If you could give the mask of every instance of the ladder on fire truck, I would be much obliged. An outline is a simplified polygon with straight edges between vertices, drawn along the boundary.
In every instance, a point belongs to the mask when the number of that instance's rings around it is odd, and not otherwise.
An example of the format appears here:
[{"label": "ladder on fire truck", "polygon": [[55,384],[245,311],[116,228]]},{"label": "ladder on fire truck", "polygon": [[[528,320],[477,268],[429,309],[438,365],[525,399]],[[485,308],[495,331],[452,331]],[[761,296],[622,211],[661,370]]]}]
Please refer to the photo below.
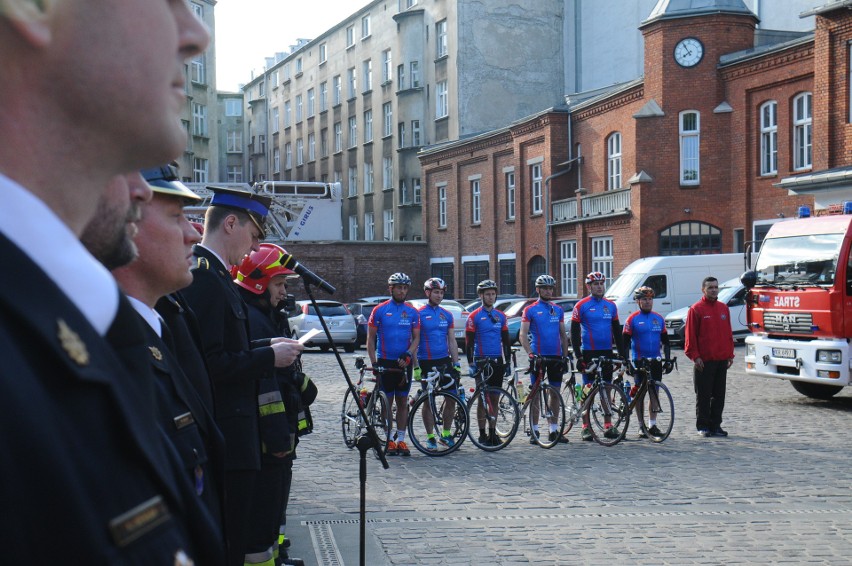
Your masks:
[{"label": "ladder on fire truck", "polygon": [[[333,241],[342,239],[342,229],[341,216],[342,203],[341,183],[281,181],[262,181],[249,188],[246,183],[217,183],[216,186],[245,190],[271,197],[272,202],[266,224],[266,241]],[[190,220],[203,221],[204,214],[213,196],[213,192],[203,183],[186,183],[188,187],[204,199],[200,203],[186,208],[185,211]]]}]

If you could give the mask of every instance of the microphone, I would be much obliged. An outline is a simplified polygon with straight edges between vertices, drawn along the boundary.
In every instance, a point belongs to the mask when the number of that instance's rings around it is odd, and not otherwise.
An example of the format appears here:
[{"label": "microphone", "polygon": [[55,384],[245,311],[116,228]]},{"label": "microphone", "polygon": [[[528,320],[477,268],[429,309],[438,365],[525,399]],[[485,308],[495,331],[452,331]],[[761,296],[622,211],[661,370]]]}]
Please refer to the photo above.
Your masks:
[{"label": "microphone", "polygon": [[302,277],[307,284],[311,284],[318,287],[328,293],[334,295],[336,288],[307,268],[296,261],[293,255],[285,251],[285,255],[282,259],[282,265],[287,268],[290,269]]}]

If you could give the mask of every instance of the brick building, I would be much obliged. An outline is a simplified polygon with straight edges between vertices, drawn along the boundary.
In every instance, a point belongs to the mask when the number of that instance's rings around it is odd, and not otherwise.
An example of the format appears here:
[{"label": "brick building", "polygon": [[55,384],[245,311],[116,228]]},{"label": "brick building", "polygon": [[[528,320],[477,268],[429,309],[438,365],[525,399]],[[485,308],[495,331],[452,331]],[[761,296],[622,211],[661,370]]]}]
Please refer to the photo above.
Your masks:
[{"label": "brick building", "polygon": [[423,232],[429,243],[432,273],[450,280],[457,296],[472,296],[477,281],[488,276],[496,279],[504,292],[531,293],[534,277],[546,271],[556,276],[563,296],[583,295],[582,275],[592,269],[616,276],[629,262],[644,256],[733,252],[742,252],[749,241],[759,241],[772,223],[794,215],[801,204],[823,209],[829,203],[852,199],[852,160],[846,141],[850,133],[850,95],[852,23],[851,0],[834,1],[803,15],[816,15],[815,32],[778,34],[769,39],[757,30],[758,19],[741,0],[661,0],[640,26],[644,41],[644,75],[632,81],[567,97],[565,107],[548,109],[500,129],[423,150],[420,154],[424,180]]}]

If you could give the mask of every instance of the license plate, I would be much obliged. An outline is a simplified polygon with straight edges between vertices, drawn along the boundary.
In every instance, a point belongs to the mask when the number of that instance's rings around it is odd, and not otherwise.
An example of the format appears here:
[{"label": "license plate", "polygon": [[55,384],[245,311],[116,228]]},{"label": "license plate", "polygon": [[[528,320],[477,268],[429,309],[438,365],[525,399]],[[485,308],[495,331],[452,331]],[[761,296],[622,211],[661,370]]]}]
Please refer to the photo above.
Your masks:
[{"label": "license plate", "polygon": [[795,349],[777,348],[772,348],[772,353],[773,357],[780,358],[791,359],[795,359],[796,355]]},{"label": "license plate", "polygon": [[464,331],[462,330],[456,330],[455,332],[455,336],[456,338],[460,338],[464,336]]}]

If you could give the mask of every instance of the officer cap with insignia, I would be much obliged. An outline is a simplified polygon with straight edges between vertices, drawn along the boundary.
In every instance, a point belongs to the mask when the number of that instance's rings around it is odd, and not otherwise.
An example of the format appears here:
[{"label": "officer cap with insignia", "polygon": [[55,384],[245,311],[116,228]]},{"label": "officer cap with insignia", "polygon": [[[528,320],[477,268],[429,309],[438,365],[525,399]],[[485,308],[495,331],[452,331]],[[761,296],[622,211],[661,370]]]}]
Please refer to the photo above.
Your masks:
[{"label": "officer cap with insignia", "polygon": [[140,171],[148,184],[155,193],[182,198],[187,204],[199,202],[202,198],[187,187],[179,179],[176,165],[173,163],[154,168],[144,169]]},{"label": "officer cap with insignia", "polygon": [[229,208],[246,212],[256,227],[260,230],[261,234],[265,234],[264,225],[273,198],[240,189],[212,186],[207,186],[207,189],[214,191],[214,195],[211,201],[211,206],[217,206]]}]

